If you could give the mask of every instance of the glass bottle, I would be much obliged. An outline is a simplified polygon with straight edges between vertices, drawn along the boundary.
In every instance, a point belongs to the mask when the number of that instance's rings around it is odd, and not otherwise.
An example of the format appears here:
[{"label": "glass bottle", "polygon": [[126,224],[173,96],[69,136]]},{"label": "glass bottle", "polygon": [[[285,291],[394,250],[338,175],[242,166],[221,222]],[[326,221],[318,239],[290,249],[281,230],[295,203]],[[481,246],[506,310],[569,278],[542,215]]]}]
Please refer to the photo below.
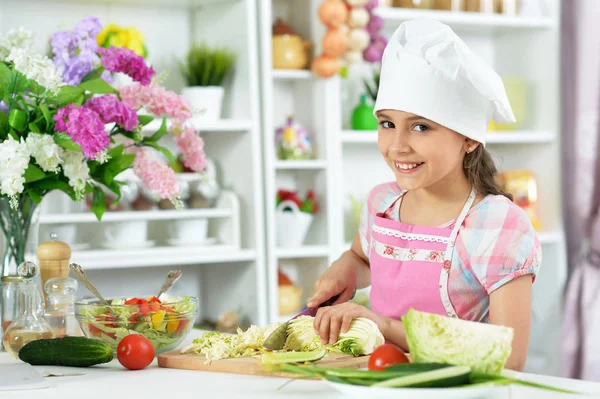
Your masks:
[{"label": "glass bottle", "polygon": [[[1,309],[0,313],[1,319],[1,331],[3,333],[17,316],[21,314],[22,310],[22,305],[20,285],[23,281],[20,276],[3,276],[1,279],[1,296],[0,301]],[[0,350],[3,350],[3,345],[0,345]]]},{"label": "glass bottle", "polygon": [[65,278],[52,278],[47,281],[44,288],[47,296],[47,308],[44,317],[52,329],[57,338],[68,336],[82,336],[83,334],[75,317],[74,308],[75,296],[78,286],[77,281],[72,278],[69,277]]},{"label": "glass bottle", "polygon": [[37,267],[33,262],[26,261],[20,264],[18,268],[18,274],[24,280],[20,287],[23,295],[23,311],[8,327],[3,336],[3,340],[4,348],[16,358],[21,348],[29,342],[40,339],[49,338],[54,338],[54,334],[51,328],[44,319],[42,313],[38,311],[42,308],[43,298],[35,282],[33,281],[38,272]]}]

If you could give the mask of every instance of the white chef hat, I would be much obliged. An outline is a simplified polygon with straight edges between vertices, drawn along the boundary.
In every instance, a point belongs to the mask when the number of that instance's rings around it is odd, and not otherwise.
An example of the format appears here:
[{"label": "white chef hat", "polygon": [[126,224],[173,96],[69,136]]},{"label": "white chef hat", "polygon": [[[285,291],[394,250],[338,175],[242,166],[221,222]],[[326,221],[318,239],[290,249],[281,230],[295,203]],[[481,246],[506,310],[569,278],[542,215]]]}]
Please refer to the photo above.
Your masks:
[{"label": "white chef hat", "polygon": [[434,20],[420,18],[402,23],[396,30],[386,47],[383,54],[379,87],[374,112],[385,109],[400,110],[418,115],[433,121],[485,145],[485,137],[491,118],[500,123],[514,122],[515,118],[508,100],[502,80],[496,72],[469,49],[463,41],[446,25]]}]

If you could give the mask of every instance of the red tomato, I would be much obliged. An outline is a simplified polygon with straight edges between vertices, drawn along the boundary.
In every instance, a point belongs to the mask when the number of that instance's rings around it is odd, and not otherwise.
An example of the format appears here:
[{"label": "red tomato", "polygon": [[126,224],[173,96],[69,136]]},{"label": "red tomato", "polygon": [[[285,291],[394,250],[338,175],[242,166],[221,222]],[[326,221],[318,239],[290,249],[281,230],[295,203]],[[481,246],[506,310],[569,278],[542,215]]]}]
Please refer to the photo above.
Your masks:
[{"label": "red tomato", "polygon": [[409,359],[401,349],[396,346],[392,344],[384,344],[375,349],[373,353],[370,356],[368,364],[368,370],[384,370],[388,367],[397,364],[405,363],[409,363]]},{"label": "red tomato", "polygon": [[137,370],[145,368],[154,361],[155,352],[151,342],[144,336],[136,334],[130,334],[122,339],[118,344],[117,353],[118,361],[126,368],[132,370]]}]

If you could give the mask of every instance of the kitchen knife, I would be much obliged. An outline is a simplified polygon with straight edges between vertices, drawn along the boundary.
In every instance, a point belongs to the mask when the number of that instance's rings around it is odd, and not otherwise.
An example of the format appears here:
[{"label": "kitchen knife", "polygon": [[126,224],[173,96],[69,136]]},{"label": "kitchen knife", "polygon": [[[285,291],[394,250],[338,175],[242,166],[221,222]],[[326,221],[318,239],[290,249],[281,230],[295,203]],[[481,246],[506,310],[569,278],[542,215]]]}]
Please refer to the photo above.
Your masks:
[{"label": "kitchen knife", "polygon": [[265,340],[263,344],[263,348],[270,350],[280,350],[284,347],[287,337],[287,330],[289,322],[301,316],[308,316],[315,317],[319,307],[331,306],[339,297],[339,295],[337,295],[324,302],[316,308],[306,308],[301,312],[276,328]]}]

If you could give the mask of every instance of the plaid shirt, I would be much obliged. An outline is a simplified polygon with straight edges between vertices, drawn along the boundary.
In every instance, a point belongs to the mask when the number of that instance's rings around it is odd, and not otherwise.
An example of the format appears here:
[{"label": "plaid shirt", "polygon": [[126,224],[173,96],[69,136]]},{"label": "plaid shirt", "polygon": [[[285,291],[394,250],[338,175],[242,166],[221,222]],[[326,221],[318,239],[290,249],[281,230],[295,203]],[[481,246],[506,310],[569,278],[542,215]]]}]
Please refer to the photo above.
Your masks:
[{"label": "plaid shirt", "polygon": [[[532,274],[534,281],[540,265],[542,252],[539,242],[529,219],[524,211],[505,197],[498,195],[489,195],[471,208],[459,230],[453,255],[448,284],[449,298],[459,318],[467,320],[489,322],[489,295],[495,290],[519,276]],[[370,258],[372,243],[371,232],[374,216],[378,213],[384,213],[385,218],[398,220],[397,208],[389,208],[394,200],[404,193],[394,182],[377,185],[369,194],[367,204],[362,210],[359,229],[363,252]],[[452,229],[455,222],[450,222],[440,227]]]}]

